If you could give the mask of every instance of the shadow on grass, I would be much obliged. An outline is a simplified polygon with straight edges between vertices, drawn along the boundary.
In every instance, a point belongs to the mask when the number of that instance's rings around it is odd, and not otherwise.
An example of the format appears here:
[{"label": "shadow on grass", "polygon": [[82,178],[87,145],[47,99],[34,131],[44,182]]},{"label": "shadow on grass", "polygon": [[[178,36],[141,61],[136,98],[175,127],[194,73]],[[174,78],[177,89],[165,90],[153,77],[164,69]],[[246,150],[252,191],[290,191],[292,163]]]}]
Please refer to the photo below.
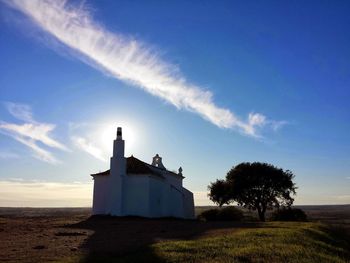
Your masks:
[{"label": "shadow on grass", "polygon": [[209,234],[213,231],[234,231],[241,228],[259,227],[259,223],[225,222],[202,222],[195,220],[185,220],[169,218],[165,219],[149,219],[134,217],[93,216],[86,220],[69,226],[69,228],[91,230],[95,232],[86,239],[81,248],[88,253],[80,262],[128,262],[127,257],[122,256],[133,254],[132,258],[134,262],[162,262],[162,259],[157,256],[152,249],[151,245],[158,242],[168,240],[189,240],[198,238]]},{"label": "shadow on grass", "polygon": [[314,245],[324,250],[328,251],[329,254],[337,254],[344,258],[350,259],[350,239],[349,232],[344,228],[331,225],[319,225],[319,231],[314,229],[305,229],[304,231],[315,240],[319,241]]}]

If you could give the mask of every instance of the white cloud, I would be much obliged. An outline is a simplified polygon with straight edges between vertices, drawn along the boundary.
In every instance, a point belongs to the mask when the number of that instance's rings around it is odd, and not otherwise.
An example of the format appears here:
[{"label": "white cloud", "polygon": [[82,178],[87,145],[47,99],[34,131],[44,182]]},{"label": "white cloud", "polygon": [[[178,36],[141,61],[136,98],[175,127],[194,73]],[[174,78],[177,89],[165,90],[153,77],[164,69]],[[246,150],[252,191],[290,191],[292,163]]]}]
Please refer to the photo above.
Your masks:
[{"label": "white cloud", "polygon": [[86,138],[74,136],[71,138],[74,144],[80,149],[88,153],[98,159],[102,161],[106,162],[107,160],[104,153],[100,148],[96,147],[93,143],[89,141]]},{"label": "white cloud", "polygon": [[67,148],[62,144],[51,138],[50,137],[50,132],[51,132],[55,129],[55,125],[51,124],[43,123],[33,123],[15,124],[3,122],[1,122],[0,125],[0,129],[4,130],[12,134],[17,134],[17,135],[22,137],[26,137],[32,140],[33,141],[37,141],[42,143],[48,146],[56,148],[63,150],[67,150]]},{"label": "white cloud", "polygon": [[[52,153],[38,146],[34,140],[28,139],[24,137],[16,136],[14,134],[13,138],[18,141],[32,149],[34,155],[33,156],[38,159],[42,161],[47,162],[53,164],[57,164],[61,162],[55,158]],[[1,125],[0,128],[1,130]]]},{"label": "white cloud", "polygon": [[33,119],[32,112],[30,106],[21,104],[11,103],[7,103],[7,108],[12,115],[17,118],[21,120],[27,121],[27,123],[17,124],[0,121],[0,132],[13,138],[14,139],[30,148],[33,152],[33,156],[38,159],[49,163],[56,164],[60,162],[54,157],[52,153],[38,145],[39,142],[47,146],[58,149],[68,151],[67,147],[57,141],[50,136],[51,132],[55,129],[55,125],[51,124],[43,123],[38,122]]},{"label": "white cloud", "polygon": [[7,109],[11,115],[20,120],[26,121],[29,122],[34,122],[31,109],[28,105],[18,103],[8,102],[4,102],[4,104]]},{"label": "white cloud", "polygon": [[32,0],[28,1],[16,0],[4,1],[10,6],[20,11],[26,15],[40,28],[74,51],[74,55],[83,61],[100,69],[118,79],[139,87],[153,95],[159,97],[180,109],[184,109],[198,114],[205,119],[222,128],[236,129],[245,134],[258,137],[257,129],[269,124],[265,116],[259,113],[250,113],[247,121],[242,120],[229,110],[218,106],[213,102],[212,93],[188,81],[180,74],[175,66],[163,61],[155,51],[150,49],[146,44],[132,38],[119,34],[110,32],[94,21],[83,5],[76,7],[66,1],[42,0]]},{"label": "white cloud", "polygon": [[118,123],[112,122],[101,122],[69,123],[69,129],[70,139],[77,148],[102,161],[107,162],[112,154],[113,148],[113,142],[116,138],[116,131],[117,127],[123,127],[123,139],[127,141],[126,154],[132,154],[139,147],[141,147],[137,141],[141,143],[142,139],[142,133],[137,133],[142,129],[130,120],[125,121],[125,120],[118,119]]},{"label": "white cloud", "polygon": [[75,207],[91,207],[92,189],[92,183],[70,182],[72,183],[53,182],[27,181],[20,178],[13,180],[0,180],[0,207]]},{"label": "white cloud", "polygon": [[253,126],[263,126],[266,122],[266,117],[264,115],[257,113],[250,113],[248,117],[248,120],[249,126],[255,127]]}]

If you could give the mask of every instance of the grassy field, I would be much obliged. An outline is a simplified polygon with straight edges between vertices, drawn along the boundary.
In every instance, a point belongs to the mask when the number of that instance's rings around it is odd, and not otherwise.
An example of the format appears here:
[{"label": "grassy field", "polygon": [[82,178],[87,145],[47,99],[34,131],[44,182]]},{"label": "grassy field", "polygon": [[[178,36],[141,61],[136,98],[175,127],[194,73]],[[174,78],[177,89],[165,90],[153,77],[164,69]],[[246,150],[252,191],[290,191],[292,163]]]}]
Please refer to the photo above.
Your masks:
[{"label": "grassy field", "polygon": [[350,244],[347,237],[335,231],[320,223],[301,223],[273,222],[262,224],[256,227],[241,228],[221,235],[193,240],[170,241],[154,244],[146,249],[143,249],[122,257],[114,257],[108,256],[104,257],[101,255],[95,256],[91,255],[87,261],[94,262],[207,262],[308,262],[350,262]]},{"label": "grassy field", "polygon": [[[245,222],[204,222],[192,220],[129,218],[101,217],[90,217],[90,209],[82,208],[41,209],[25,208],[0,208],[0,261],[9,263],[16,262],[119,262],[272,262],[350,262],[350,205],[345,206],[317,206],[303,207],[312,222],[301,223],[293,222],[272,222],[260,223],[254,218],[255,214],[245,211],[246,218]],[[200,211],[208,208],[202,207],[196,209]]]}]

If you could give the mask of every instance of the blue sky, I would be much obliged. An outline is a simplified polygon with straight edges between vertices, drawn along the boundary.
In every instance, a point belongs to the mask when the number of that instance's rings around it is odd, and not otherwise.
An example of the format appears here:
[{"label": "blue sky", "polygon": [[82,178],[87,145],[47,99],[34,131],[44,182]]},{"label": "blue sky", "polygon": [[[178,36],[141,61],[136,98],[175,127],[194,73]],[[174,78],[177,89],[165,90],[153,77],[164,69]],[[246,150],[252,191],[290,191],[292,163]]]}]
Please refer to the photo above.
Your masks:
[{"label": "blue sky", "polygon": [[287,2],[273,1],[225,1],[166,1],[74,1],[67,4],[51,1],[13,1],[0,1],[0,183],[6,192],[0,195],[0,205],[27,205],[32,206],[89,205],[91,201],[91,173],[107,169],[114,133],[118,125],[123,126],[127,153],[149,162],[157,152],[161,155],[167,168],[175,170],[181,165],[185,176],[184,185],[195,193],[197,204],[209,204],[206,195],[207,184],[217,178],[222,178],[232,166],[244,161],[258,161],[267,162],[295,172],[298,187],[297,204],[321,204],[350,203],[350,143],[349,139],[350,117],[349,103],[350,97],[350,31],[350,4],[346,1],[291,1]]}]

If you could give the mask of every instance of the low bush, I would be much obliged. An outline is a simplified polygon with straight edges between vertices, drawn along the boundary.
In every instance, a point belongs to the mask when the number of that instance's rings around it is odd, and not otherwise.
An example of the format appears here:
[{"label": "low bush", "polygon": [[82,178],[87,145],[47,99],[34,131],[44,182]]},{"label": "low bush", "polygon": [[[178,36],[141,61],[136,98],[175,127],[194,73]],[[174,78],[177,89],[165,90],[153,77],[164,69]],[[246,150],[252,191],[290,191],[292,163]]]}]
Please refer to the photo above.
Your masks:
[{"label": "low bush", "polygon": [[243,215],[242,211],[234,207],[227,207],[220,209],[218,214],[217,216],[218,220],[230,220],[235,221],[242,220],[243,216]]},{"label": "low bush", "polygon": [[207,221],[238,221],[242,220],[243,216],[243,215],[242,211],[234,207],[223,207],[225,208],[217,209],[213,209],[207,210],[201,213],[198,217],[199,219]]},{"label": "low bush", "polygon": [[217,220],[217,216],[219,211],[219,209],[208,209],[210,210],[206,210],[201,213],[198,217],[198,219],[206,221],[213,221]]},{"label": "low bush", "polygon": [[271,220],[276,221],[307,221],[307,216],[304,211],[298,208],[283,207],[283,208],[277,210],[272,213]]}]

